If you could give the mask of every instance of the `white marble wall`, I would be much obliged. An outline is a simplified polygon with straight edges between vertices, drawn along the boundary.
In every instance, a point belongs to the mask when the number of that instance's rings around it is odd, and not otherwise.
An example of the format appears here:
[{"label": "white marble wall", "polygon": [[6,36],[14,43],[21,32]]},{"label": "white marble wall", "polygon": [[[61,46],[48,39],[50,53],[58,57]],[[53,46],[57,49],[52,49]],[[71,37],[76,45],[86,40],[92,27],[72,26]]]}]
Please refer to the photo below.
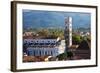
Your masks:
[{"label": "white marble wall", "polygon": [[28,48],[27,49],[27,54],[30,56],[49,56],[47,55],[52,56],[57,56],[58,54],[58,48],[36,48],[30,47]]}]

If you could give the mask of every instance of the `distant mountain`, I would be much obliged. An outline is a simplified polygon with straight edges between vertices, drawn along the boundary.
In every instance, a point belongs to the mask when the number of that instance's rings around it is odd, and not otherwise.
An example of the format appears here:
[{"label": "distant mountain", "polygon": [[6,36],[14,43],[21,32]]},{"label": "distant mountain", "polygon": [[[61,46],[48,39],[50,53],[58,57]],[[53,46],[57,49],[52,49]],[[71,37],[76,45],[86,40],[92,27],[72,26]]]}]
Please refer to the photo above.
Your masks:
[{"label": "distant mountain", "polygon": [[85,28],[81,27],[76,30],[84,32],[90,32],[91,29],[86,27]]},{"label": "distant mountain", "polygon": [[72,22],[73,24],[72,23],[73,28],[81,27],[85,28],[86,27],[90,27],[90,18],[91,20],[90,15],[89,13],[82,13],[68,12],[57,12],[51,11],[53,12],[49,11],[44,11],[30,10],[23,10],[23,28],[27,29],[28,28],[64,28],[65,26],[65,18],[68,18],[66,17],[71,16],[73,20]]}]

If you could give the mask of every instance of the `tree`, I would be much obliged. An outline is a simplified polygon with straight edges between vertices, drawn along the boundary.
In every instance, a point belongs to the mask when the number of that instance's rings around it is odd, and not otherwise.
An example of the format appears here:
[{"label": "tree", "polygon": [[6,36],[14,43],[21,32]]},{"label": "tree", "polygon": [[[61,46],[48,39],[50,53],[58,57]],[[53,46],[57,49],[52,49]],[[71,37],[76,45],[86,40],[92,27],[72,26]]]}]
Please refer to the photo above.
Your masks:
[{"label": "tree", "polygon": [[65,60],[70,59],[70,61],[73,57],[73,53],[70,51],[66,52],[65,52],[57,56],[58,60]]},{"label": "tree", "polygon": [[67,53],[63,53],[57,56],[58,58],[58,60],[65,60],[67,57]]},{"label": "tree", "polygon": [[80,44],[81,40],[82,42],[81,36],[77,35],[73,35],[72,38],[73,45],[74,44]]},{"label": "tree", "polygon": [[37,32],[37,34],[41,35],[39,36],[43,36],[47,37],[49,33],[50,32],[46,29],[42,29]]},{"label": "tree", "polygon": [[70,51],[68,51],[67,54],[67,58],[69,58],[71,60],[73,56],[73,53]]}]

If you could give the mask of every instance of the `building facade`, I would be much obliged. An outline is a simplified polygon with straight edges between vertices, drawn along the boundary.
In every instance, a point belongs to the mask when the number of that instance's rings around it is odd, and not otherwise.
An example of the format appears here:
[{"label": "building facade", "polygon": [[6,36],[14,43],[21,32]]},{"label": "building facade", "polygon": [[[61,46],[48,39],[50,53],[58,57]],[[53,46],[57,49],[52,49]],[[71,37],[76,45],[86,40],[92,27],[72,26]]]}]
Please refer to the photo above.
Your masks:
[{"label": "building facade", "polygon": [[[27,49],[26,50],[26,54],[29,56],[57,56],[59,53],[59,48],[58,47],[60,44],[59,40],[55,39],[24,39],[24,45],[25,45]],[[27,43],[27,47],[26,45]]]}]

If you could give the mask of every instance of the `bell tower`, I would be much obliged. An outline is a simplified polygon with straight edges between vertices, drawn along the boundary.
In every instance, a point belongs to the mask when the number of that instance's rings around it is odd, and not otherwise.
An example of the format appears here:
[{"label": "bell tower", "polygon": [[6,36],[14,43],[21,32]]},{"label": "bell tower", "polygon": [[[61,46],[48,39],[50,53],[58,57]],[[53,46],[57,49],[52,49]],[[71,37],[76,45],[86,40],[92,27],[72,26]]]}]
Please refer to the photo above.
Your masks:
[{"label": "bell tower", "polygon": [[65,20],[65,25],[64,34],[66,46],[69,47],[72,45],[72,17],[67,17]]}]

